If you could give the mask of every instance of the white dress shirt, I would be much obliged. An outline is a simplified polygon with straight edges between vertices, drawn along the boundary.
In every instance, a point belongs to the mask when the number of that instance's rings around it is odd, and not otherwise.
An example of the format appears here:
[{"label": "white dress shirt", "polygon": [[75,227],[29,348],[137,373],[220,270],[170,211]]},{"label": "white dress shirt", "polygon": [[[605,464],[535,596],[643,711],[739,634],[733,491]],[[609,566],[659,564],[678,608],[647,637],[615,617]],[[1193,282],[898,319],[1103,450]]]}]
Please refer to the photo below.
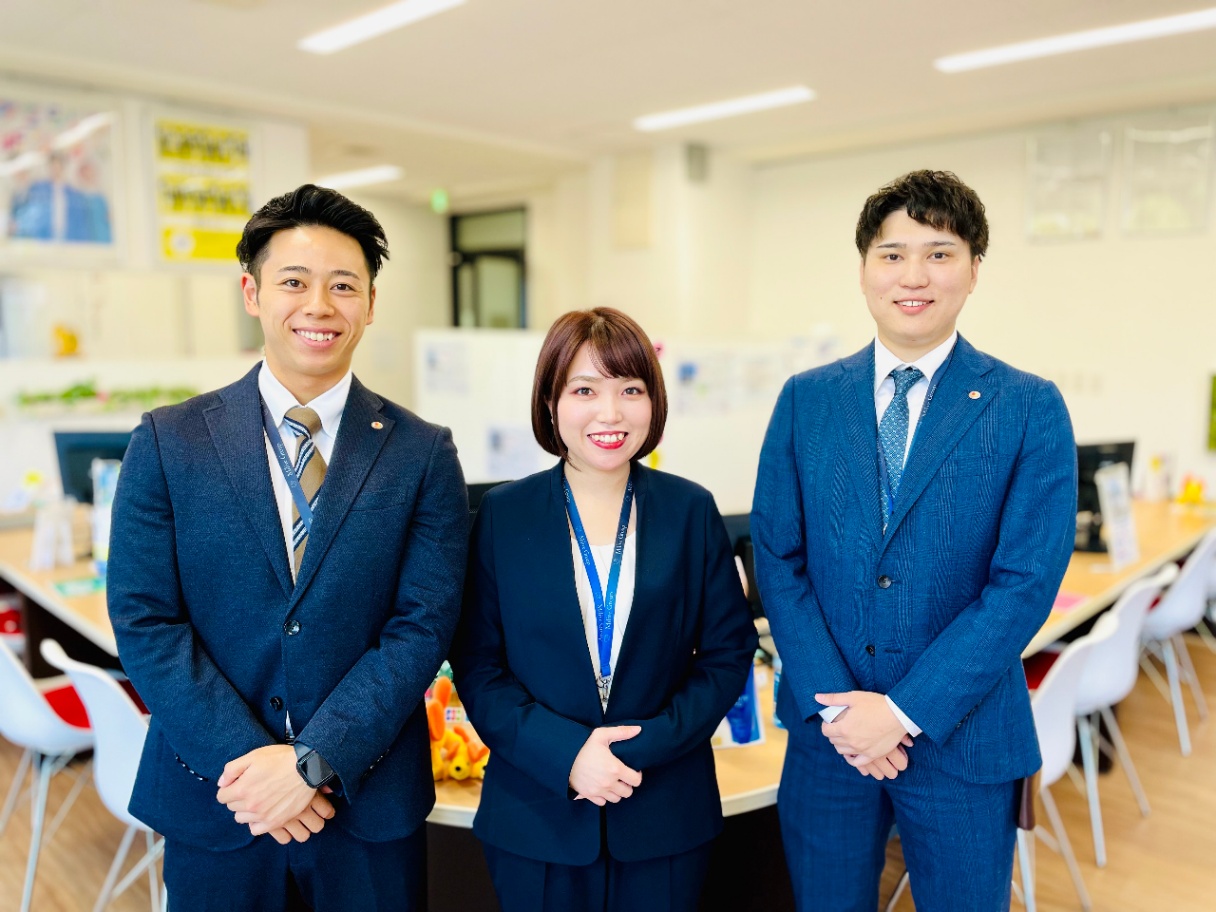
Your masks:
[{"label": "white dress shirt", "polygon": [[[891,371],[908,367],[916,367],[924,374],[907,392],[909,412],[908,438],[905,449],[905,465],[913,442],[916,429],[933,376],[947,360],[958,338],[957,330],[944,342],[915,361],[905,362],[885,347],[879,339],[875,339],[875,363],[874,392],[876,417],[879,424],[894,397],[895,388],[894,381],[890,376]],[[888,705],[896,717],[913,738],[923,731],[886,695]],[[819,713],[825,721],[832,722],[845,706],[829,706]]]},{"label": "white dress shirt", "polygon": [[[630,532],[625,539],[615,607],[613,632],[610,655],[610,665],[614,672],[617,667],[621,643],[631,613],[636,577],[636,532]],[[571,548],[575,574],[576,589],[582,614],[585,636],[597,682],[600,672],[598,633],[595,603],[590,582],[577,541],[571,537]],[[614,544],[590,545],[602,589],[606,587],[612,560]]]},{"label": "white dress shirt", "polygon": [[[317,413],[321,422],[321,429],[314,437],[314,446],[329,466],[334,444],[351,385],[352,374],[349,370],[341,380],[327,391],[305,405]],[[285,422],[286,411],[300,404],[275,376],[263,360],[258,379],[259,391],[276,425],[287,452],[294,462],[298,446],[297,439]],[[294,553],[292,548],[293,502],[290,489],[281,469],[271,441],[263,434],[270,473],[284,536],[284,546],[294,579]]]}]

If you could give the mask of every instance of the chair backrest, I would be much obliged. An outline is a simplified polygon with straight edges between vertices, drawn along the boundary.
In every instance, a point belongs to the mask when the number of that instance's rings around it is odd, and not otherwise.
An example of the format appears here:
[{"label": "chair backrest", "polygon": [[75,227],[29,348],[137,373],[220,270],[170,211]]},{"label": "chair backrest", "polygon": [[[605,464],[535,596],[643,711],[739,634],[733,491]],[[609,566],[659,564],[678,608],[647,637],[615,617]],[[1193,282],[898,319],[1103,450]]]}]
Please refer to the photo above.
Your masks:
[{"label": "chair backrest", "polygon": [[1207,595],[1214,557],[1216,553],[1216,530],[1206,535],[1187,558],[1175,581],[1163,595],[1160,602],[1145,619],[1144,635],[1146,639],[1163,640],[1196,626],[1204,615],[1207,605]]},{"label": "chair backrest", "polygon": [[22,663],[5,643],[0,642],[0,735],[22,748],[50,755],[86,750],[93,745],[92,731],[67,724],[56,714]]},{"label": "chair backrest", "polygon": [[1032,695],[1033,714],[1043,761],[1040,780],[1040,789],[1048,787],[1064,775],[1072,761],[1076,742],[1076,729],[1075,716],[1079,682],[1094,645],[1102,640],[1094,632],[1069,643]]},{"label": "chair backrest", "polygon": [[55,640],[42,640],[41,645],[42,656],[52,665],[66,672],[88,712],[95,736],[94,775],[98,792],[103,802],[113,815],[128,825],[145,826],[130,815],[127,809],[148,728],[147,718],[110,673],[100,668],[69,658]]},{"label": "chair backrest", "polygon": [[1082,674],[1078,691],[1077,714],[1085,715],[1120,702],[1132,691],[1139,673],[1140,640],[1146,616],[1153,601],[1178,575],[1178,567],[1170,562],[1150,578],[1132,584],[1109,611],[1101,615],[1092,633],[1105,637],[1095,645]]}]

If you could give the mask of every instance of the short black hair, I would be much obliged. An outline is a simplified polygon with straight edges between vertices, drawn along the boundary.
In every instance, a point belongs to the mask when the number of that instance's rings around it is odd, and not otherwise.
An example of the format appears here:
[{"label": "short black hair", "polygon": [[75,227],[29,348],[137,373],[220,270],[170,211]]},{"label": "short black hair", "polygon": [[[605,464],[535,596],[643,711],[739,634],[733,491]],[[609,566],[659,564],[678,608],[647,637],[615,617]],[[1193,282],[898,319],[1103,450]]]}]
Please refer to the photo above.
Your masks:
[{"label": "short black hair", "polygon": [[274,234],[297,227],[313,225],[327,227],[349,236],[361,246],[373,283],[389,253],[384,229],[372,213],[336,191],[311,184],[305,184],[292,191],[272,199],[255,212],[246,225],[236,248],[236,253],[243,270],[260,282],[260,269],[266,257],[269,243]]},{"label": "short black hair", "polygon": [[904,209],[913,220],[939,230],[949,231],[967,242],[972,257],[983,257],[987,251],[989,232],[984,206],[976,193],[953,173],[948,171],[918,170],[906,174],[880,189],[867,199],[858,220],[855,238],[857,248],[863,259],[880,231],[884,220],[892,213]]}]

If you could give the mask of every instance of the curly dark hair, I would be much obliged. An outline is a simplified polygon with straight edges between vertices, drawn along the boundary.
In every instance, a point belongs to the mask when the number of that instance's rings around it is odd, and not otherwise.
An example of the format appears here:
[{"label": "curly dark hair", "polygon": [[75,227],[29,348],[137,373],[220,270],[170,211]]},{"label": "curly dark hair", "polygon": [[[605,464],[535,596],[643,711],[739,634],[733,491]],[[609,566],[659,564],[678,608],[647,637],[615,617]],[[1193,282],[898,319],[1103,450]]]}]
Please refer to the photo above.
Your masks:
[{"label": "curly dark hair", "polygon": [[272,199],[255,212],[246,225],[235,250],[243,270],[260,283],[260,269],[267,255],[269,242],[274,234],[297,227],[314,225],[330,228],[350,237],[361,246],[373,283],[389,253],[384,230],[372,213],[336,191],[307,183],[292,191]]},{"label": "curly dark hair", "polygon": [[975,192],[954,174],[948,171],[918,170],[906,174],[880,189],[866,200],[857,223],[855,239],[857,248],[863,259],[875,239],[880,233],[883,222],[892,212],[905,210],[913,220],[939,230],[949,231],[964,240],[969,246],[971,255],[982,257],[986,254],[989,232],[984,206]]}]

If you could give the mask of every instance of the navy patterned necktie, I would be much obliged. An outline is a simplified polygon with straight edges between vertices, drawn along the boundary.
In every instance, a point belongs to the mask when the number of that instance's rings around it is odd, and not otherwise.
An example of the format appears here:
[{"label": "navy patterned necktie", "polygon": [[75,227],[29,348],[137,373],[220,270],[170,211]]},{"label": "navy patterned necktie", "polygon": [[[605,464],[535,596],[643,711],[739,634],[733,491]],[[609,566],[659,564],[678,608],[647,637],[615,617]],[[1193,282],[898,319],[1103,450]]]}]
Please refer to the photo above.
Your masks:
[{"label": "navy patterned necktie", "polygon": [[[895,369],[890,373],[895,385],[894,397],[881,419],[878,429],[879,444],[882,450],[887,470],[887,489],[892,499],[897,495],[904,467],[905,453],[907,449],[909,421],[909,409],[907,395],[911,387],[925,375],[914,366],[903,369]],[[881,498],[884,530],[889,519],[890,504],[886,495]]]},{"label": "navy patterned necktie", "polygon": [[[324,479],[327,467],[324,459],[315,446],[314,436],[321,428],[320,418],[313,409],[301,407],[293,407],[286,412],[285,422],[298,439],[298,446],[295,464],[295,472],[308,503],[315,509],[319,490]],[[308,534],[297,508],[293,503],[292,549],[294,569],[298,573],[307,543]]]}]

